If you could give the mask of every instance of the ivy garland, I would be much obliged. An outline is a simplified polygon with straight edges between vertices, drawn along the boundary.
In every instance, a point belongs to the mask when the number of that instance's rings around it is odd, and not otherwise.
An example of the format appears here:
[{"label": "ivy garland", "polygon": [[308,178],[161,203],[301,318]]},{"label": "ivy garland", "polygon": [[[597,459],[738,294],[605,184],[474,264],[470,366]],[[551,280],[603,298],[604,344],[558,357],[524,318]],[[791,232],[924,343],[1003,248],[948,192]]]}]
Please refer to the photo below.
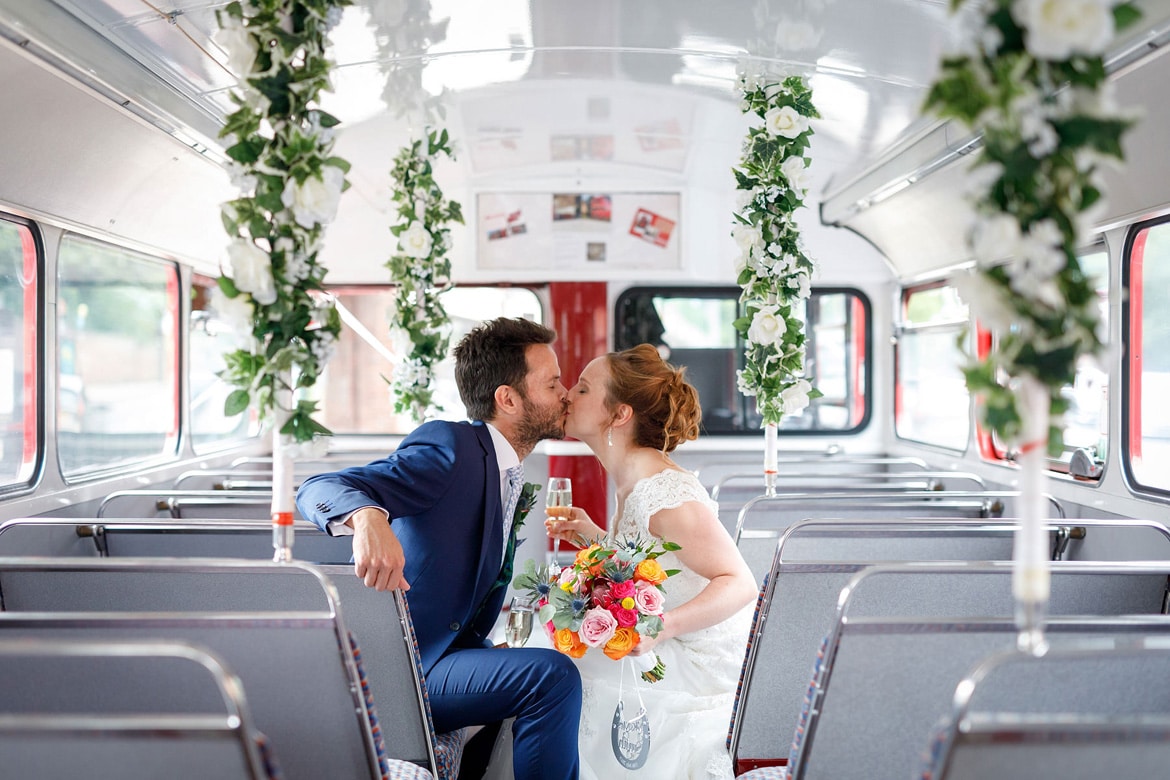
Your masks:
[{"label": "ivy garland", "polygon": [[1078,360],[1103,352],[1095,284],[1081,269],[1077,254],[1102,205],[1103,186],[1099,172],[1103,163],[1124,159],[1120,139],[1132,122],[1119,114],[1111,103],[1102,56],[1115,31],[1135,22],[1140,14],[1132,3],[1109,0],[1070,0],[1061,4],[1037,0],[951,1],[952,11],[967,13],[973,34],[960,53],[943,59],[941,74],[928,93],[926,107],[944,118],[956,119],[981,135],[982,146],[975,160],[977,189],[973,196],[976,218],[968,240],[976,270],[956,282],[977,319],[998,333],[993,351],[982,361],[973,359],[964,371],[969,389],[980,396],[983,422],[1007,442],[1024,446],[1019,401],[1011,380],[1030,377],[1048,389],[1050,424],[1046,446],[1052,456],[1063,450],[1063,419],[1070,403],[1061,391],[1074,382]]},{"label": "ivy garland", "polygon": [[[220,29],[217,40],[229,55],[229,66],[241,79],[231,98],[239,108],[228,117],[220,135],[228,141],[229,172],[242,195],[222,205],[222,220],[230,237],[230,274],[219,277],[216,309],[251,333],[251,344],[225,355],[226,368],[219,375],[236,388],[225,401],[225,415],[242,414],[254,400],[262,419],[270,420],[277,409],[279,393],[312,386],[334,350],[341,321],[331,301],[321,294],[325,270],[316,260],[325,225],[334,218],[350,164],[331,153],[337,119],[318,107],[319,93],[328,87],[331,63],[325,55],[328,34],[352,0],[235,0],[217,12]],[[297,401],[279,432],[303,443],[330,431],[314,419],[316,401]]]},{"label": "ivy garland", "polygon": [[396,412],[410,412],[415,421],[422,422],[433,403],[434,366],[446,357],[450,338],[450,321],[439,296],[450,284],[451,265],[447,253],[450,248],[449,222],[464,223],[460,202],[446,199],[434,178],[432,161],[440,154],[455,159],[447,130],[427,130],[423,138],[414,140],[397,154],[391,173],[394,184],[392,197],[397,206],[400,221],[389,229],[398,239],[398,250],[386,264],[398,289],[395,306],[390,318],[390,332],[395,351],[406,356],[395,370],[392,384]]},{"label": "ivy garland", "polygon": [[803,302],[808,298],[814,265],[803,249],[793,212],[804,205],[808,184],[808,147],[813,131],[808,120],[820,117],[813,104],[811,90],[799,75],[782,79],[744,74],[740,78],[743,113],[753,112],[763,120],[763,126],[751,128],[745,141],[740,166],[733,169],[739,192],[732,234],[740,250],[736,266],[744,315],[733,324],[746,341],[745,367],[737,373],[739,391],[747,396],[754,396],[764,424],[777,424],[784,415],[797,414],[820,394],[802,375],[805,352]]}]

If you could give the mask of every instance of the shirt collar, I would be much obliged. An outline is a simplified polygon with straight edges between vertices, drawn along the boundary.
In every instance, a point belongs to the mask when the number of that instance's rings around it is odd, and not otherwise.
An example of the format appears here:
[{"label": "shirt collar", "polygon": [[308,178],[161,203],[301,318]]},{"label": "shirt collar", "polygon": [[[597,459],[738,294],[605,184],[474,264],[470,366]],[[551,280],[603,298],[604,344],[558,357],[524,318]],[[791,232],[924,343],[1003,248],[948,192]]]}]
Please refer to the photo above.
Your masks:
[{"label": "shirt collar", "polygon": [[503,472],[512,467],[520,464],[520,459],[512,446],[500,431],[490,423],[484,422],[491,436],[497,459],[499,470]]}]

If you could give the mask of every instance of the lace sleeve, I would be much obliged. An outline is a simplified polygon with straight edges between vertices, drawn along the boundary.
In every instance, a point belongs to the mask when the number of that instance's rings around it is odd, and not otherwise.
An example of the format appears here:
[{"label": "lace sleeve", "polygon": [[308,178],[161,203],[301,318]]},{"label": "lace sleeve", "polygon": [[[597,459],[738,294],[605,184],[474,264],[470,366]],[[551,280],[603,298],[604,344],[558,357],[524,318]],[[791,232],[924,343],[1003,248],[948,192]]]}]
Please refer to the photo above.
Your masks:
[{"label": "lace sleeve", "polygon": [[649,522],[651,517],[661,510],[675,508],[693,500],[702,504],[718,515],[718,504],[709,497],[706,490],[692,473],[673,470],[665,470],[638,482],[627,500],[619,530],[624,533],[634,531],[649,535]]}]

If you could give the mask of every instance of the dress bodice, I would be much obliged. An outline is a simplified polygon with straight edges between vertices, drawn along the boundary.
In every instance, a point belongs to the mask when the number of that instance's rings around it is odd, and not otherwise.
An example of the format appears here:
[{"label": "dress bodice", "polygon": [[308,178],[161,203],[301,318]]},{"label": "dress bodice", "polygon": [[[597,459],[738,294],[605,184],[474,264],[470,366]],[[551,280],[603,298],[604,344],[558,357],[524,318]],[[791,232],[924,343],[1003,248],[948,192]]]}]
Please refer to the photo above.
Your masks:
[{"label": "dress bodice", "polygon": [[[690,472],[667,469],[638,481],[625,501],[623,512],[614,529],[614,538],[650,538],[652,534],[649,528],[650,518],[661,510],[675,508],[692,501],[706,505],[718,518],[718,505],[709,495],[696,476]],[[667,552],[658,559],[664,569],[680,569],[678,573],[666,580],[663,585],[668,610],[691,600],[705,588],[709,580],[682,564],[673,552]],[[692,639],[706,638],[712,630],[722,626],[713,626],[695,633]]]}]

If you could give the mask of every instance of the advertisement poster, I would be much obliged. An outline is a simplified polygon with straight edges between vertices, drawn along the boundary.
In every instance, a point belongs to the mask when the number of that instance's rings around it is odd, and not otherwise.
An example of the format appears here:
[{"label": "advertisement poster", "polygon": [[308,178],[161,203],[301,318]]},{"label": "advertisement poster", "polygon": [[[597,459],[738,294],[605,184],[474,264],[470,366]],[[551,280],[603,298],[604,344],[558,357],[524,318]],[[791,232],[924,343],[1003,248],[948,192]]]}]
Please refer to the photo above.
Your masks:
[{"label": "advertisement poster", "polygon": [[561,271],[603,272],[608,269],[643,270],[681,269],[679,230],[680,194],[581,191],[542,193],[479,193],[476,202],[476,267],[481,270],[514,271],[547,269],[551,265]]},{"label": "advertisement poster", "polygon": [[644,209],[638,209],[634,217],[629,233],[660,247],[667,247],[675,225],[674,221]]}]

